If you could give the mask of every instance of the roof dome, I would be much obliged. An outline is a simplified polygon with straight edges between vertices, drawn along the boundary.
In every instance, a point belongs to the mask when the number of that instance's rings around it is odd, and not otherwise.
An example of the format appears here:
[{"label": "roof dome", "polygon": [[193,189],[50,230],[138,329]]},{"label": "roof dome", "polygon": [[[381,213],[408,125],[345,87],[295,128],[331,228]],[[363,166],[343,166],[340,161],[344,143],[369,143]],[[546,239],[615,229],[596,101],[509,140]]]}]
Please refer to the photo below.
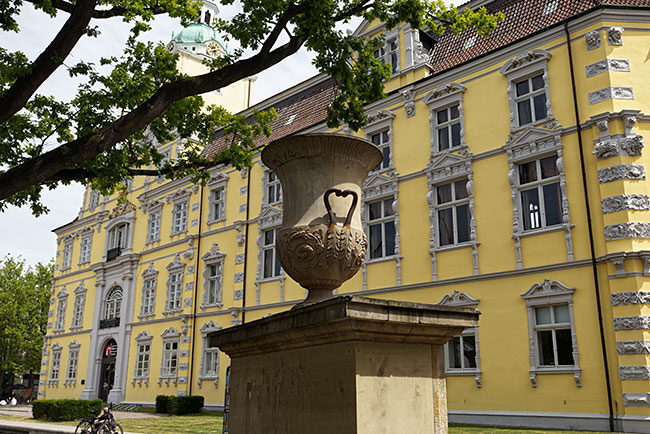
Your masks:
[{"label": "roof dome", "polygon": [[177,34],[172,36],[173,41],[189,43],[201,43],[213,40],[217,40],[217,34],[214,28],[202,23],[192,23]]}]

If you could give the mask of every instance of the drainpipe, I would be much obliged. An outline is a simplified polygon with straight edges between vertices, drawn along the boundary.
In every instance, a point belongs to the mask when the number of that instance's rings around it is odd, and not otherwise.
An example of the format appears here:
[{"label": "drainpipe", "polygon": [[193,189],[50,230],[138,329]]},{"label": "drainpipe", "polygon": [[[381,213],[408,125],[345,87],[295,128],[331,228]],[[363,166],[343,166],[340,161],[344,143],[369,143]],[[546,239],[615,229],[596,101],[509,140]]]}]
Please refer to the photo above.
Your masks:
[{"label": "drainpipe", "polygon": [[574,68],[570,35],[567,20],[564,24],[569,59],[575,118],[578,139],[583,189],[588,227],[592,269],[598,316],[600,337],[604,368],[608,400],[609,416],[609,425],[610,431],[614,432],[614,414],[612,400],[612,392],[610,378],[610,374],[604,328],[598,276],[594,237],[588,188],[583,148],[582,132],[578,106]]},{"label": "drainpipe", "polygon": [[201,234],[203,210],[203,202],[204,186],[201,184],[200,191],[199,215],[198,228],[198,233],[196,251],[194,286],[193,303],[192,328],[192,337],[191,341],[189,375],[189,395],[192,396],[194,358],[194,354],[196,334],[196,330],[197,300],[199,281],[199,265],[201,238]]},{"label": "drainpipe", "polygon": [[246,211],[244,249],[244,268],[243,272],[244,274],[242,292],[242,304],[241,323],[244,324],[245,323],[246,309],[246,300],[247,278],[249,233],[250,203],[250,196],[251,178],[252,174],[251,171],[252,167],[247,169],[247,178]]}]

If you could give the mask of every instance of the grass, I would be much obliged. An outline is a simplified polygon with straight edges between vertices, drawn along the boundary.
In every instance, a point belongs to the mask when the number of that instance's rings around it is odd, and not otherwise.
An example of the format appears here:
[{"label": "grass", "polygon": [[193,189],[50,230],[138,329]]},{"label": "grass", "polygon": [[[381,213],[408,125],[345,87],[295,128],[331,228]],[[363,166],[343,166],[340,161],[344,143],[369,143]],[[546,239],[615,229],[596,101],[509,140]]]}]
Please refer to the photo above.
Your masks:
[{"label": "grass", "polygon": [[[136,419],[122,419],[118,421],[125,431],[146,434],[222,434],[223,412],[205,411],[198,415],[155,417]],[[582,431],[545,430],[537,429],[519,429],[499,427],[487,427],[450,424],[449,429],[449,434],[549,434],[584,434],[588,432]],[[0,414],[0,419],[31,422],[42,422],[26,417]],[[53,424],[61,425],[76,426],[77,421],[59,422]]]}]

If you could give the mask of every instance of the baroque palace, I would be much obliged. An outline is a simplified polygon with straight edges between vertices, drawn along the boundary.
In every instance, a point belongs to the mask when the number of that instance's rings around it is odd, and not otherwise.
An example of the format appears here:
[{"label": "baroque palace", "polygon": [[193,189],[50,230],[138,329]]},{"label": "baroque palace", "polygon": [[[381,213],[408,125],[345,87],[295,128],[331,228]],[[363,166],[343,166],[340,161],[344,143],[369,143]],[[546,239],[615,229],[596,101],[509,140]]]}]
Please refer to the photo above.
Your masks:
[{"label": "baroque palace", "polygon": [[[384,160],[366,179],[360,205],[370,247],[362,270],[337,292],[416,302],[477,307],[482,312],[479,328],[466,331],[446,345],[449,419],[454,422],[650,432],[650,190],[646,179],[644,137],[650,133],[650,0],[500,0],[469,2],[465,7],[485,6],[491,13],[502,11],[506,17],[489,38],[478,37],[474,31],[436,36],[404,25],[387,32],[379,22],[363,22],[354,34],[372,38],[384,32],[385,44],[375,55],[392,66],[393,75],[386,84],[387,97],[366,107],[370,120],[364,131],[330,130],[325,125],[325,110],[336,91],[336,82],[320,74],[248,109],[251,79],[210,95],[231,110],[278,109],[270,141],[287,135],[326,131],[368,138],[383,150]],[[55,279],[41,371],[40,398],[101,398],[110,401],[152,406],[158,394],[203,395],[209,408],[223,408],[227,357],[205,339],[210,332],[286,310],[304,298],[306,292],[284,273],[274,251],[276,231],[282,217],[282,192],[278,180],[258,159],[249,171],[216,166],[206,186],[151,177],[134,179],[124,202],[87,190],[78,218],[54,231],[58,236]],[[178,50],[183,68],[200,68],[200,59],[223,50],[210,27],[197,22],[174,37],[169,49]],[[187,141],[180,139],[159,146],[173,158]],[[214,143],[205,144],[205,153],[218,152],[224,139],[217,132]],[[201,15],[209,22],[217,8],[207,2]]]}]

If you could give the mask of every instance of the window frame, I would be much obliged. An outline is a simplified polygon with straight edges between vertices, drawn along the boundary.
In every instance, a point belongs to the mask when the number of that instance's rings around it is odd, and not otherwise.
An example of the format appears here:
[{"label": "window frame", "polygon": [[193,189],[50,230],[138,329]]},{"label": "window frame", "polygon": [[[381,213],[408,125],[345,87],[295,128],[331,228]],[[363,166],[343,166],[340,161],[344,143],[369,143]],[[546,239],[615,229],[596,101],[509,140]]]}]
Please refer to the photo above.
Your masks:
[{"label": "window frame", "polygon": [[[573,295],[576,288],[571,288],[558,281],[551,281],[546,278],[543,282],[534,284],[529,290],[521,295],[526,303],[528,322],[529,348],[529,358],[530,362],[529,377],[532,387],[537,387],[537,375],[544,374],[572,374],[577,387],[581,387],[581,369],[579,363],[579,356],[577,338],[575,330],[575,320],[573,312]],[[541,365],[539,358],[539,349],[536,322],[535,308],[568,304],[572,347],[574,365]]]},{"label": "window frame", "polygon": [[[387,172],[392,175],[395,171],[394,160],[394,148],[393,121],[396,115],[390,110],[382,109],[368,114],[368,122],[364,130],[365,137],[368,141],[373,142],[372,137],[376,135],[382,135],[386,133],[388,139],[385,144],[381,139],[381,146],[378,146],[382,152],[383,159],[377,168],[373,168],[370,173],[383,173]],[[386,159],[384,152],[386,148],[388,151],[388,163],[384,168],[383,166]]]},{"label": "window frame", "polygon": [[[185,265],[180,259],[180,255],[176,255],[174,259],[166,268],[168,270],[167,287],[167,298],[165,304],[165,308],[162,315],[173,315],[183,311],[183,300]],[[179,288],[178,295],[173,288]],[[172,298],[172,295],[178,296],[178,301],[176,298]],[[176,305],[175,301],[179,302],[177,308]],[[170,303],[174,302],[173,305]]]},{"label": "window frame", "polygon": [[48,386],[58,386],[59,379],[60,375],[61,359],[62,353],[62,348],[60,344],[56,343],[52,348],[51,355],[52,353],[50,364],[50,372],[48,378]]},{"label": "window frame", "polygon": [[[282,209],[275,206],[263,205],[258,220],[258,235],[256,239],[257,248],[257,265],[255,285],[256,289],[256,305],[260,305],[261,287],[263,283],[278,281],[280,282],[280,301],[284,302],[286,274],[282,268],[279,276],[267,278],[264,278],[264,269],[263,265],[264,249],[264,233],[266,230],[277,229],[282,225]],[[234,298],[235,300],[243,298],[243,291],[240,289],[235,289]]]},{"label": "window frame", "polygon": [[89,188],[89,192],[88,205],[87,210],[92,211],[100,205],[101,200],[101,196],[100,192],[94,189]]},{"label": "window frame", "polygon": [[[563,224],[562,219],[562,195],[560,186],[561,180],[560,172],[557,168],[558,154],[551,154],[551,155],[539,157],[530,160],[520,161],[516,164],[517,171],[516,174],[516,182],[520,207],[519,210],[519,217],[522,224],[522,232],[527,233],[535,231],[541,231],[554,228]],[[539,205],[539,217],[540,225],[536,227],[525,228],[527,219],[530,218],[530,214],[525,214],[523,207],[523,192],[536,189]],[[559,222],[551,225],[547,224],[546,202],[544,190],[544,186],[557,184],[559,196],[558,198],[560,202],[558,209]],[[523,184],[521,182],[521,174],[520,167],[531,162],[535,162],[536,180]],[[542,179],[541,161],[555,156],[555,167],[557,174],[553,176]]]},{"label": "window frame", "polygon": [[81,237],[80,248],[79,265],[90,263],[91,259],[92,245],[92,233]]},{"label": "window frame", "polygon": [[[436,231],[438,246],[441,249],[457,247],[473,243],[472,242],[471,234],[472,228],[470,206],[470,180],[466,177],[461,178],[434,185],[431,187],[436,192],[434,195],[435,199],[436,225]],[[452,240],[450,243],[442,244],[441,239],[440,216],[441,210],[452,209]],[[468,239],[463,241],[458,241],[458,207],[467,205],[467,211],[469,219],[467,223],[467,231]],[[440,196],[439,191],[441,187],[449,185],[452,197],[450,201],[441,203],[439,201]],[[465,181],[466,196],[460,199],[456,198],[456,183]]]},{"label": "window frame", "polygon": [[189,197],[188,200],[180,200],[173,203],[172,210],[171,232],[170,235],[172,236],[187,232],[189,213]]},{"label": "window frame", "polygon": [[62,271],[70,270],[72,265],[73,245],[73,241],[72,237],[68,236],[64,241],[64,245],[62,249],[61,270]]},{"label": "window frame", "polygon": [[[463,96],[467,89],[463,84],[452,82],[434,89],[423,98],[423,102],[429,106],[429,122],[431,138],[431,156],[432,160],[437,154],[448,152],[459,152],[466,155],[469,151],[465,137],[465,132],[464,107]],[[456,146],[452,146],[451,126],[452,122],[448,116],[448,121],[441,125],[449,130],[449,146],[445,149],[440,149],[439,136],[438,131],[442,126],[438,124],[437,117],[437,113],[445,109],[449,113],[450,107],[458,106],[459,117],[453,121],[453,124],[459,123],[460,127],[460,143]]]},{"label": "window frame", "polygon": [[82,281],[79,285],[74,291],[75,295],[75,299],[73,305],[73,316],[71,325],[70,330],[72,331],[79,330],[83,328],[83,316],[85,308],[86,296],[87,289]]},{"label": "window frame", "polygon": [[[368,241],[367,262],[376,262],[391,259],[395,257],[397,253],[396,241],[397,235],[396,214],[397,202],[394,196],[389,196],[366,201],[365,200],[364,219],[367,231],[366,234]],[[381,241],[382,251],[380,256],[375,257],[371,257],[372,245],[371,228],[378,225],[381,227]],[[393,241],[393,252],[389,255],[386,250],[386,223],[392,223],[395,234],[395,238]],[[373,205],[380,202],[381,217],[371,220],[370,215],[370,210]],[[393,214],[387,215],[385,213],[387,205]]]},{"label": "window frame", "polygon": [[[276,247],[278,234],[280,229],[279,227],[262,229],[261,252],[262,250],[262,280],[270,280],[278,278],[284,273],[280,263]],[[273,262],[271,270],[271,275],[266,276],[266,258],[267,260],[266,252],[271,250],[271,258]],[[267,244],[267,238],[266,234],[269,232],[273,232],[273,241]]]},{"label": "window frame", "polygon": [[68,358],[68,362],[66,372],[66,378],[64,384],[66,386],[76,386],[76,382],[78,374],[79,358],[79,354],[80,344],[75,340],[68,345],[69,349]]},{"label": "window frame", "polygon": [[[506,62],[499,70],[507,79],[507,92],[510,110],[511,128],[511,132],[515,132],[533,126],[533,127],[545,124],[552,126],[558,123],[553,116],[550,91],[550,85],[548,71],[548,62],[552,56],[549,51],[542,49],[535,49],[528,52],[524,52]],[[516,84],[540,75],[541,74],[544,81],[544,93],[546,97],[546,118],[534,120],[532,122],[521,125],[519,121],[517,102],[518,98],[516,94]],[[534,111],[534,106],[531,106],[531,110]]]},{"label": "window frame", "polygon": [[147,219],[147,236],[146,243],[148,244],[153,243],[160,240],[161,225],[162,209],[151,210]]},{"label": "window frame", "polygon": [[124,299],[124,291],[122,287],[117,284],[109,289],[106,296],[102,302],[102,306],[101,317],[102,320],[108,320],[121,319],[122,307],[121,305]]},{"label": "window frame", "polygon": [[[203,339],[202,348],[200,370],[198,381],[199,387],[202,387],[202,383],[205,381],[212,381],[215,387],[218,387],[219,381],[220,353],[218,347],[209,347],[209,334],[222,328],[213,321],[209,321],[201,327],[200,331],[202,334]],[[206,355],[209,353],[214,355],[216,370],[212,373],[206,373],[207,358]]]},{"label": "window frame", "polygon": [[[141,291],[141,299],[140,312],[138,316],[140,320],[155,318],[155,307],[157,288],[158,270],[154,267],[154,263],[151,262],[145,271],[141,274],[143,281]],[[144,309],[149,305],[151,309]],[[152,292],[148,297],[148,291]],[[150,301],[150,306],[147,302]]]},{"label": "window frame", "polygon": [[[384,40],[380,47],[373,52],[373,56],[382,63],[382,65],[387,63],[391,64],[391,78],[401,73],[401,53],[399,36],[398,32],[395,31],[383,34]],[[394,53],[396,62],[393,62],[393,55]],[[392,48],[392,44],[395,44],[395,49]]]},{"label": "window frame", "polygon": [[[151,370],[151,358],[152,336],[145,329],[135,337],[136,343],[134,372],[133,379],[131,383],[133,386],[137,381],[140,387],[144,381],[147,387],[149,384],[149,377]],[[141,363],[140,356],[146,356],[146,360],[142,360],[146,362],[146,372]],[[141,351],[146,348],[146,351]]]},{"label": "window frame", "polygon": [[[227,184],[229,179],[229,175],[215,171],[213,173],[211,178],[207,185],[209,189],[208,200],[209,205],[207,223],[209,227],[212,224],[222,222],[225,224],[226,218],[227,192]],[[221,204],[218,214],[214,206],[218,203]],[[217,201],[216,193],[221,190],[221,196]]]},{"label": "window frame", "polygon": [[[209,307],[216,307],[221,309],[222,305],[223,289],[223,270],[225,257],[225,253],[221,252],[217,243],[213,242],[211,249],[201,258],[204,264],[203,277],[204,278],[203,285],[204,290],[200,308],[204,310]],[[210,298],[210,290],[211,282],[215,280],[218,280],[218,287],[215,296],[215,300],[211,301]],[[219,270],[219,274],[216,276],[210,276],[210,267],[214,266]]]},{"label": "window frame", "polygon": [[[283,197],[281,184],[279,179],[276,173],[269,169],[265,169],[263,173],[263,199],[262,203],[266,206],[273,206],[277,207],[282,205],[283,201]],[[271,197],[271,196],[273,196],[273,201]],[[270,192],[273,191],[273,194]]]},{"label": "window frame", "polygon": [[[161,386],[162,381],[166,381],[166,385],[168,386],[171,379],[174,385],[176,385],[178,381],[178,377],[180,353],[180,333],[175,328],[171,327],[163,332],[162,337],[161,361],[160,376],[158,382]],[[175,368],[171,370],[171,363],[175,358]],[[172,346],[175,345],[175,348],[171,347],[167,348],[168,345]]]},{"label": "window frame", "polygon": [[63,287],[57,296],[58,301],[57,302],[56,316],[54,325],[53,332],[63,332],[65,328],[65,319],[67,310],[67,306],[68,294],[66,291],[65,287]]},{"label": "window frame", "polygon": [[[462,332],[462,336],[473,336],[475,345],[475,368],[449,368],[450,348],[451,340],[444,345],[445,371],[447,376],[474,376],[474,380],[478,388],[482,388],[482,374],[480,356],[479,333],[479,327],[467,329]],[[477,308],[480,300],[472,297],[469,294],[455,290],[453,293],[445,295],[438,304],[445,306],[451,306]]]}]

